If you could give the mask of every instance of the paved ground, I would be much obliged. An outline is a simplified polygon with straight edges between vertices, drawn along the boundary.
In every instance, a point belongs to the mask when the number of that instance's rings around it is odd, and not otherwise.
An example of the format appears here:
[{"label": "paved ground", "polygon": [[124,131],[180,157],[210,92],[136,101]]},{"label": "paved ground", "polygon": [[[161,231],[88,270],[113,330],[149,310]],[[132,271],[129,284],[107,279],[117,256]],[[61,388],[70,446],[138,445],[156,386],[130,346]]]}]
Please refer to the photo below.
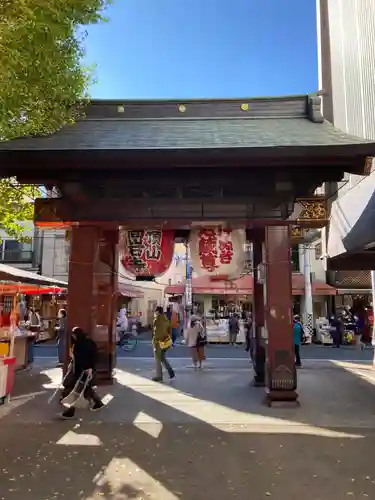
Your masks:
[{"label": "paved ground", "polygon": [[17,376],[17,389],[11,405],[0,408],[0,443],[4,451],[0,456],[0,500],[50,500],[54,499],[83,500],[105,499],[118,500],[136,499],[161,500],[259,500],[269,498],[280,500],[332,500],[375,498],[375,474],[371,458],[375,445],[375,375],[369,362],[306,361],[304,369],[299,372],[300,408],[269,408],[263,405],[264,391],[250,387],[251,366],[247,360],[216,359],[209,361],[204,373],[194,372],[186,359],[174,359],[177,376],[173,383],[157,384],[150,381],[153,370],[152,360],[131,358],[120,360],[115,386],[100,389],[109,406],[101,412],[94,414],[82,411],[75,422],[62,422],[56,418],[57,405],[46,406],[46,400],[61,376],[60,370],[52,367],[49,359],[40,359],[33,372]]},{"label": "paved ground", "polygon": [[[373,353],[371,348],[359,352],[355,347],[347,346],[343,346],[339,349],[334,348],[327,346],[311,345],[309,346],[302,346],[302,358],[307,359],[322,359],[353,360],[371,360]],[[228,345],[208,345],[207,349],[209,357],[220,358],[248,358],[248,354],[244,350],[242,346],[233,347]],[[132,357],[143,358],[152,357],[152,351],[151,342],[143,339],[132,353],[126,353],[118,347],[117,352],[118,357],[123,358],[134,358]],[[57,347],[49,345],[41,345],[36,347],[36,356],[46,358],[57,358]],[[183,357],[189,357],[189,351],[184,345],[179,345],[175,348],[170,350],[170,357],[174,358]]]}]

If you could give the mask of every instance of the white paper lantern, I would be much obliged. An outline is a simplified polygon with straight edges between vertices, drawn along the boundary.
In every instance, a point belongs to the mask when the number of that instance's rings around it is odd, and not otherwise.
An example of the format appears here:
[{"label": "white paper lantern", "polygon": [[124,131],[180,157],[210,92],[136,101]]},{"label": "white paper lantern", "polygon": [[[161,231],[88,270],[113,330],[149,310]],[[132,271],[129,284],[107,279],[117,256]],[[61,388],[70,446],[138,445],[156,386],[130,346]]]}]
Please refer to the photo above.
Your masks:
[{"label": "white paper lantern", "polygon": [[245,251],[246,233],[245,229],[233,229],[227,226],[221,225],[208,225],[204,227],[198,227],[191,230],[190,237],[190,248],[191,262],[194,272],[199,276],[221,276],[233,279],[239,277],[244,270],[245,264]]}]

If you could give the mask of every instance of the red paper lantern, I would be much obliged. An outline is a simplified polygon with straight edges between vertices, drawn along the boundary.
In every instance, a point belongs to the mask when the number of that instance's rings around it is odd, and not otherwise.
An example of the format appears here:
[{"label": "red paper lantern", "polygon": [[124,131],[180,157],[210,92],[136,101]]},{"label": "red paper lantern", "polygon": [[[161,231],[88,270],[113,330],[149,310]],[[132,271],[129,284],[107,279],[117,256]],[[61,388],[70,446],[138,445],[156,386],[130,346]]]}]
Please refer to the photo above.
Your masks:
[{"label": "red paper lantern", "polygon": [[135,276],[152,276],[156,277],[165,273],[169,268],[172,261],[174,250],[174,231],[168,230],[120,230],[120,259],[123,266],[128,272]]}]

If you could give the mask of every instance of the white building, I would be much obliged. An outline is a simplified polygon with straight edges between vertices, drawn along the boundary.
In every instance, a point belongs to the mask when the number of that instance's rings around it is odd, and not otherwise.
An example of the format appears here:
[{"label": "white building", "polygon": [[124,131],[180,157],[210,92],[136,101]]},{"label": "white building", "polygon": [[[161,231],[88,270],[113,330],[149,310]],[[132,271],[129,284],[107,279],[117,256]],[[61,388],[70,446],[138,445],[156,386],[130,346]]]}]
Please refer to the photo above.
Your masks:
[{"label": "white building", "polygon": [[[317,0],[319,75],[320,87],[323,92],[323,115],[338,128],[348,133],[375,141],[375,2],[371,0]],[[322,233],[323,252],[328,258],[328,271],[330,268],[357,269],[353,272],[338,270],[329,273],[330,282],[338,288],[340,295],[346,294],[350,296],[371,294],[371,285],[368,256],[362,251],[375,240],[374,219],[365,220],[370,207],[374,205],[375,173],[372,166],[371,176],[348,175],[337,185],[326,186],[332,203],[329,230]],[[371,162],[366,166],[371,170]]]},{"label": "white building", "polygon": [[66,230],[49,230],[43,231],[42,246],[41,274],[64,281],[68,281],[69,259],[70,246],[69,241],[66,236]]},{"label": "white building", "polygon": [[12,266],[29,271],[38,272],[40,271],[41,258],[41,239],[38,232],[35,232],[33,223],[29,221],[28,222],[18,223],[24,227],[23,235],[28,238],[28,241],[22,242],[17,240],[13,237],[9,236],[5,231],[0,230],[0,263]]}]

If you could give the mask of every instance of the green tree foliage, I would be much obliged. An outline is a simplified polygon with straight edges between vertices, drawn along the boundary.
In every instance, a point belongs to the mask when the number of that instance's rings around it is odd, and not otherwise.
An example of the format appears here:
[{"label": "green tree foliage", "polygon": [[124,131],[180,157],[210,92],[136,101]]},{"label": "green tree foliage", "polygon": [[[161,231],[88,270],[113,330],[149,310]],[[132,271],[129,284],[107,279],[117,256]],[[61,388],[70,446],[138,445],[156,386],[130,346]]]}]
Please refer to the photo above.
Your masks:
[{"label": "green tree foliage", "polygon": [[73,122],[80,111],[79,103],[84,104],[88,97],[87,89],[92,80],[92,72],[82,66],[83,44],[85,36],[82,26],[100,22],[103,18],[102,13],[109,4],[111,0],[0,0],[0,141],[24,136],[49,134],[61,128],[64,124]]},{"label": "green tree foliage", "polygon": [[[55,132],[65,124],[74,122],[88,98],[87,89],[92,80],[92,72],[82,66],[83,44],[86,35],[82,26],[98,23],[103,19],[102,14],[109,4],[111,0],[0,0],[0,141],[8,140],[24,136],[44,135]],[[19,185],[15,179],[0,179],[0,228],[17,239],[23,239],[24,226],[20,222],[33,220],[33,201],[39,192],[37,187]]]},{"label": "green tree foliage", "polygon": [[33,220],[34,210],[34,199],[41,194],[38,186],[31,186],[19,185],[14,177],[6,179],[0,179],[0,228],[10,236],[20,240],[27,239],[22,235],[26,227],[22,222]]}]

